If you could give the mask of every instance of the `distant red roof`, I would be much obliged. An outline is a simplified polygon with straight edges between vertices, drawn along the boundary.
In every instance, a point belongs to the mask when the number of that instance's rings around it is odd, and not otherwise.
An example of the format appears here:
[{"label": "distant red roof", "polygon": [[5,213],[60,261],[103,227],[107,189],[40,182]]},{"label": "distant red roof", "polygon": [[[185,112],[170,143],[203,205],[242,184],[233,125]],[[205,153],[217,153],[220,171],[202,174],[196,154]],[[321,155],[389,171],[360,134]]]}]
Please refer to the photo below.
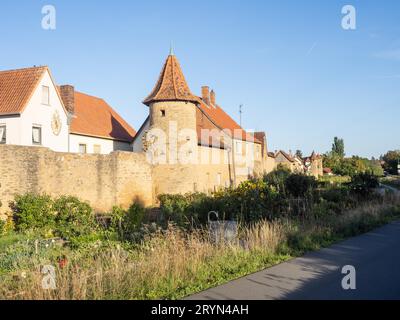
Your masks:
[{"label": "distant red roof", "polygon": [[323,172],[326,174],[329,174],[333,172],[331,168],[323,168]]},{"label": "distant red roof", "polygon": [[110,106],[102,99],[75,91],[75,112],[70,129],[71,133],[91,136],[121,141],[132,142],[134,137],[136,134],[135,130]]}]

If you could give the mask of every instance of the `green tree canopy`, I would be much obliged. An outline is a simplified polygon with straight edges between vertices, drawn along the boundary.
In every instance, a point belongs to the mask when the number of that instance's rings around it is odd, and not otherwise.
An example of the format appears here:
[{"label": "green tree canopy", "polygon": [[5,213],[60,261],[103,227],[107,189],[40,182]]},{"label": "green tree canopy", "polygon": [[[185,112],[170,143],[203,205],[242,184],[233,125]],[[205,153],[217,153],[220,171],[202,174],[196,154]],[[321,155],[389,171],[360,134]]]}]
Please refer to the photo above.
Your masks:
[{"label": "green tree canopy", "polygon": [[400,150],[397,150],[393,151],[388,151],[382,158],[382,159],[385,163],[384,166],[385,170],[392,174],[398,174],[398,170],[397,167],[399,163],[400,159]]},{"label": "green tree canopy", "polygon": [[334,141],[332,145],[332,155],[335,155],[339,157],[340,158],[344,158],[345,154],[344,140],[337,137],[334,137]]}]

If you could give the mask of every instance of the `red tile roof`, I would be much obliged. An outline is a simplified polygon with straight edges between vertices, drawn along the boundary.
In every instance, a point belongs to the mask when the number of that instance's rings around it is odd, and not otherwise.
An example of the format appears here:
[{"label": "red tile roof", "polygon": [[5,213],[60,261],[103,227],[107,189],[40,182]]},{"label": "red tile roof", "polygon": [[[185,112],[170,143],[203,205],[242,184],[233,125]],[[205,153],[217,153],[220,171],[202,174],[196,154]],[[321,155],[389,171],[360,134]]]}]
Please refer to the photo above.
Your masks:
[{"label": "red tile roof", "polygon": [[[196,120],[197,130],[198,142],[200,145],[221,148],[225,147],[223,136],[219,127],[217,127],[207,115],[202,112],[200,108],[196,108]],[[207,136],[203,130],[210,130]]]},{"label": "red tile roof", "polygon": [[78,92],[75,91],[75,110],[70,129],[71,133],[99,137],[121,141],[132,142],[136,132],[119,114],[102,99]]},{"label": "red tile roof", "polygon": [[240,140],[258,143],[261,144],[263,143],[254,136],[248,133],[227,114],[221,107],[217,105],[213,106],[208,106],[201,98],[197,97],[198,106],[201,111],[213,122],[216,127],[222,130],[227,129],[228,132],[230,132],[230,136]]},{"label": "red tile roof", "polygon": [[328,174],[332,173],[333,172],[331,168],[323,168],[323,173]]},{"label": "red tile roof", "polygon": [[192,94],[186,81],[177,58],[173,55],[169,55],[165,63],[155,87],[151,93],[143,102],[144,104],[149,105],[153,102],[160,101],[183,101],[196,102],[196,97]]},{"label": "red tile roof", "polygon": [[18,114],[22,113],[47,69],[47,67],[32,67],[23,69],[4,71],[0,71],[0,114]]}]

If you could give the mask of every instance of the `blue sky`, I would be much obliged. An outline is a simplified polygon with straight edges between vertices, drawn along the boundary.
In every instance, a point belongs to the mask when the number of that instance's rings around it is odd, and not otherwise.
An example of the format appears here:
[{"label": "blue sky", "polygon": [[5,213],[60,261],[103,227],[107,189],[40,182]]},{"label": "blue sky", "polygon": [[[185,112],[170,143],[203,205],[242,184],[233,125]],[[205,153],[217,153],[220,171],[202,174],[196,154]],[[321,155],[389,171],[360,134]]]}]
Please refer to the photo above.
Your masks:
[{"label": "blue sky", "polygon": [[[49,65],[58,84],[72,83],[79,91],[105,98],[137,130],[148,114],[148,109],[141,102],[154,86],[172,41],[188,82],[193,92],[199,95],[201,85],[208,85],[216,91],[218,102],[237,122],[239,105],[244,104],[243,127],[267,132],[270,150],[281,149],[325,152],[329,150],[334,136],[344,137],[347,155],[378,156],[390,149],[399,149],[400,91],[400,1],[359,0],[335,1],[316,0],[244,1],[227,0],[109,1],[103,0],[65,1],[2,0],[0,4],[0,28],[2,43],[0,54],[0,70],[37,65]],[[41,29],[42,7],[48,4],[54,5],[57,11],[57,28],[54,32]],[[341,26],[342,6],[352,4],[357,9],[357,30],[344,30]]]}]

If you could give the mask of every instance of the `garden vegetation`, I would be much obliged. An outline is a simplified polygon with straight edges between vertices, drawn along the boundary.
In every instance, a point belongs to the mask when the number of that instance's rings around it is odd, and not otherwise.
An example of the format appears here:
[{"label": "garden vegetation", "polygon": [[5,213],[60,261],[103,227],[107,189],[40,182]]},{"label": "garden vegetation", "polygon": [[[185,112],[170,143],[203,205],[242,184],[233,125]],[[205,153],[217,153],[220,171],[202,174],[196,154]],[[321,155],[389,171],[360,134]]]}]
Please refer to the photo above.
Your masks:
[{"label": "garden vegetation", "polygon": [[[382,194],[374,192],[379,183],[376,177],[367,173],[354,175],[346,180],[330,181],[326,179],[318,181],[311,177],[295,174],[281,168],[263,177],[244,182],[236,188],[219,190],[211,194],[163,195],[159,196],[160,210],[155,217],[137,203],[126,210],[116,207],[107,215],[97,215],[88,204],[74,197],[52,198],[46,195],[29,194],[16,196],[14,201],[10,204],[11,216],[9,220],[0,223],[0,299],[178,299],[301,255],[308,251],[327,246],[342,239],[362,233],[400,217],[400,198],[394,193],[387,192]],[[209,211],[218,211],[220,220],[236,220],[239,224],[237,237],[228,241],[223,238],[216,242],[208,228]],[[55,266],[55,289],[43,289],[43,268],[47,265]]]}]

